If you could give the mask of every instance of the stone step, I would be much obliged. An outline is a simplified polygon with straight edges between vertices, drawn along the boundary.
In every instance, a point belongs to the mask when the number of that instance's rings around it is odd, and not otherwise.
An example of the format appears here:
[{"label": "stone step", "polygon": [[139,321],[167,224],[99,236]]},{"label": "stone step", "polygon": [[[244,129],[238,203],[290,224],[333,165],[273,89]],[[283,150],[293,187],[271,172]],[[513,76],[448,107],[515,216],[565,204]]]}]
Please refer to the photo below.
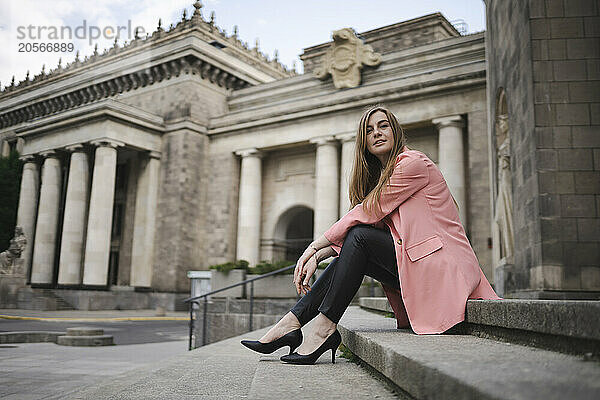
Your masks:
[{"label": "stone step", "polygon": [[[398,397],[394,386],[383,381],[379,376],[375,376],[354,362],[342,357],[342,353],[338,349],[335,363],[331,363],[331,350],[326,351],[317,361],[314,365],[294,365],[283,363],[278,359],[283,355],[288,353],[289,349],[285,347],[269,355],[260,355],[248,398],[253,399],[277,400],[284,399],[365,399],[371,398],[386,399],[394,399]],[[311,330],[310,325],[302,329],[305,334]],[[253,333],[247,336],[257,338],[261,336]]]},{"label": "stone step", "polygon": [[407,330],[395,329],[396,320],[355,307],[349,307],[338,326],[345,345],[357,356],[396,385],[409,396],[418,399],[546,399],[600,399],[600,364],[593,361],[584,361],[584,357],[569,355],[467,335],[416,335]]},{"label": "stone step", "polygon": [[99,346],[105,346],[114,345],[114,339],[112,335],[105,335],[83,336],[72,336],[65,335],[61,336],[58,336],[56,342],[58,345],[71,346],[92,347]]},{"label": "stone step", "polygon": [[269,355],[263,355],[250,351],[240,344],[241,339],[259,339],[268,328],[255,331],[201,347],[182,355],[114,377],[104,380],[63,397],[65,399],[164,399],[168,398],[187,399],[233,399],[240,398],[263,399],[283,399],[292,398],[315,399],[396,398],[393,393],[386,385],[356,364],[338,356],[334,365],[330,361],[330,351],[325,354],[313,366],[303,366],[284,364],[279,359],[280,355],[287,354],[287,347]]},{"label": "stone step", "polygon": [[[584,354],[591,353],[595,355],[600,355],[600,302],[596,301],[536,300],[527,300],[505,299],[501,301],[487,300],[467,300],[466,321],[457,328],[460,332],[485,337],[572,354]],[[362,308],[383,312],[393,312],[385,296],[380,298],[361,298],[359,303]]]},{"label": "stone step", "polygon": [[267,328],[239,337],[235,337],[211,344],[157,363],[140,368],[110,379],[101,380],[97,383],[63,397],[65,399],[121,399],[125,400],[138,399],[142,400],[151,399],[224,399],[247,398],[259,360],[260,355],[244,348],[239,344],[242,338],[260,337]]},{"label": "stone step", "polygon": [[67,336],[100,336],[104,335],[104,333],[103,329],[98,328],[94,327],[70,327],[72,328],[67,328],[66,333]]}]

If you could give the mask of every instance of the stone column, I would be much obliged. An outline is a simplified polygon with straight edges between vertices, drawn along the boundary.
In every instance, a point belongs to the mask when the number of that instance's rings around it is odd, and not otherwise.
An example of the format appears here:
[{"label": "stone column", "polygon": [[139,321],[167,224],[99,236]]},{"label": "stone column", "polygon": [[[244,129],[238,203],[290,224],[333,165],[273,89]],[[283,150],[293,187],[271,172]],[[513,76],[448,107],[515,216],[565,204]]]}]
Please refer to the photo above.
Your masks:
[{"label": "stone column", "polygon": [[259,262],[260,242],[260,229],[262,197],[262,153],[254,148],[236,152],[236,154],[242,157],[241,164],[239,194],[238,221],[237,236],[237,259],[243,259],[248,261],[251,265],[255,265]]},{"label": "stone column", "polygon": [[117,147],[122,144],[114,141],[103,140],[91,142],[96,146],[92,182],[88,219],[85,251],[83,281],[83,285],[98,285],[103,286],[107,285],[110,253],[110,244],[115,187],[117,156]]},{"label": "stone column", "polygon": [[39,174],[39,166],[32,155],[20,157],[24,162],[21,183],[17,219],[17,225],[22,228],[27,241],[24,253],[22,257],[24,260],[24,265],[25,271],[29,271],[31,267],[31,262],[33,253],[35,226],[37,214],[39,190],[40,179]]},{"label": "stone column", "polygon": [[88,156],[82,144],[77,144],[66,148],[71,154],[66,194],[63,225],[59,263],[58,284],[63,285],[77,285],[81,283],[81,267],[83,258],[84,236],[88,205],[89,189],[89,173]]},{"label": "stone column", "polygon": [[4,157],[8,157],[10,154],[10,146],[7,140],[2,140],[1,143],[1,156]]},{"label": "stone column", "polygon": [[467,222],[466,197],[464,151],[463,129],[465,125],[462,117],[458,115],[435,119],[432,121],[436,126],[439,132],[438,153],[438,165],[446,181],[451,192],[459,206],[459,213],[462,224],[466,228]]},{"label": "stone column", "polygon": [[31,271],[31,284],[52,284],[53,280],[54,264],[57,238],[59,210],[61,191],[61,167],[60,162],[55,151],[47,151],[40,154],[45,159],[43,164],[37,221]]},{"label": "stone column", "polygon": [[152,283],[155,226],[158,188],[159,180],[160,154],[151,151],[146,160],[141,160],[140,165],[140,173],[138,178],[135,205],[134,227],[133,234],[131,264],[130,285],[140,287],[150,287]]},{"label": "stone column", "polygon": [[315,198],[314,223],[314,238],[318,238],[321,235],[332,225],[338,220],[339,200],[339,186],[338,145],[333,136],[327,136],[310,140],[317,145],[316,154],[316,162],[315,173],[316,177]]},{"label": "stone column", "polygon": [[341,155],[341,165],[339,209],[339,216],[345,215],[349,210],[350,205],[349,194],[349,186],[354,158],[356,133],[350,133],[350,134],[336,135],[336,138],[340,140],[342,144]]}]

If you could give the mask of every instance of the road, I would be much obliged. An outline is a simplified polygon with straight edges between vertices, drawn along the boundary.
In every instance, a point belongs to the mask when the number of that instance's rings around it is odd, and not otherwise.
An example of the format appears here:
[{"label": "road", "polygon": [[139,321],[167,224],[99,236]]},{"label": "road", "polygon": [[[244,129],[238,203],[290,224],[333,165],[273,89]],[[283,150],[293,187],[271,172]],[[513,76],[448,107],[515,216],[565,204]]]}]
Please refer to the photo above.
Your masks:
[{"label": "road", "polygon": [[68,321],[12,320],[0,318],[0,332],[19,331],[65,331],[70,327],[84,326],[99,327],[103,329],[105,334],[113,335],[116,346],[90,347],[78,347],[62,346],[52,343],[8,344],[0,345],[0,400],[20,399],[60,399],[68,394],[111,377],[116,377],[137,368],[154,365],[187,352],[187,342],[188,322],[184,320],[112,321]]},{"label": "road", "polygon": [[178,321],[165,320],[137,321],[113,321],[91,322],[59,321],[48,321],[14,320],[0,319],[0,332],[31,331],[66,331],[67,328],[72,327],[83,326],[96,327],[104,329],[104,333],[113,336],[115,344],[120,345],[166,342],[183,340],[187,340],[188,330],[188,321]]}]

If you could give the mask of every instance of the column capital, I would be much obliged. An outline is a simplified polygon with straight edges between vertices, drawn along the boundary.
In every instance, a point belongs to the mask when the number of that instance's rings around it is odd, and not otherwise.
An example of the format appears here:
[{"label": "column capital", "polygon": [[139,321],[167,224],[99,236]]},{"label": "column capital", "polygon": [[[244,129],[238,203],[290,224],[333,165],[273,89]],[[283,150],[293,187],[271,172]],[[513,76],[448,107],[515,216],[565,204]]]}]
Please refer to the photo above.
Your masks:
[{"label": "column capital", "polygon": [[335,135],[335,138],[343,143],[353,141],[355,141],[356,137],[356,133],[354,132],[350,132],[352,133],[347,133],[339,134]]},{"label": "column capital", "polygon": [[124,146],[124,143],[116,140],[105,138],[107,139],[99,139],[88,142],[92,145],[98,147],[109,147],[113,148],[122,147]]},{"label": "column capital", "polygon": [[58,154],[56,150],[47,150],[39,153],[39,156],[43,157],[44,159],[49,158],[58,158]]},{"label": "column capital", "polygon": [[264,157],[264,152],[261,151],[256,148],[251,148],[247,149],[244,149],[235,151],[235,154],[243,158],[250,157],[256,157],[260,158]]},{"label": "column capital", "polygon": [[463,128],[465,125],[463,117],[459,115],[452,115],[454,116],[449,116],[438,118],[432,119],[432,123],[438,127],[438,129],[444,127],[452,126],[460,128]]},{"label": "column capital", "polygon": [[160,160],[161,158],[161,153],[156,151],[151,151],[149,152],[148,153],[148,157],[153,159],[157,159]]},{"label": "column capital", "polygon": [[323,136],[310,139],[309,142],[312,143],[316,144],[318,146],[329,144],[337,145],[337,141],[336,138],[332,135],[326,135],[328,136]]},{"label": "column capital", "polygon": [[66,151],[71,152],[80,152],[84,151],[84,147],[83,143],[77,143],[79,144],[74,144],[66,146],[65,149]]},{"label": "column capital", "polygon": [[34,163],[37,161],[35,155],[29,154],[31,155],[23,155],[19,157],[19,161],[20,160],[25,163]]}]

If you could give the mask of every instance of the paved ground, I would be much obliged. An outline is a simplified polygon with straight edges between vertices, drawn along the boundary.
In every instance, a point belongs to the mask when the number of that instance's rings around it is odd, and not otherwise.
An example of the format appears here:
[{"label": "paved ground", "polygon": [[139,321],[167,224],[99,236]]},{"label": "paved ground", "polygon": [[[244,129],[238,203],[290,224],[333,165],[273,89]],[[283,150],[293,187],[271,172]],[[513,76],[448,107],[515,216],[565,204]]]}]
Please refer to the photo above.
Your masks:
[{"label": "paved ground", "polygon": [[166,317],[156,317],[154,310],[85,312],[75,311],[45,312],[25,310],[0,310],[0,332],[40,330],[47,331],[64,331],[71,326],[91,326],[104,328],[106,334],[114,335],[116,346],[98,347],[91,348],[60,346],[53,343],[40,343],[0,345],[0,398],[25,400],[30,399],[61,399],[67,394],[93,384],[105,378],[117,377],[137,368],[159,362],[187,352],[187,313],[168,313]]}]

